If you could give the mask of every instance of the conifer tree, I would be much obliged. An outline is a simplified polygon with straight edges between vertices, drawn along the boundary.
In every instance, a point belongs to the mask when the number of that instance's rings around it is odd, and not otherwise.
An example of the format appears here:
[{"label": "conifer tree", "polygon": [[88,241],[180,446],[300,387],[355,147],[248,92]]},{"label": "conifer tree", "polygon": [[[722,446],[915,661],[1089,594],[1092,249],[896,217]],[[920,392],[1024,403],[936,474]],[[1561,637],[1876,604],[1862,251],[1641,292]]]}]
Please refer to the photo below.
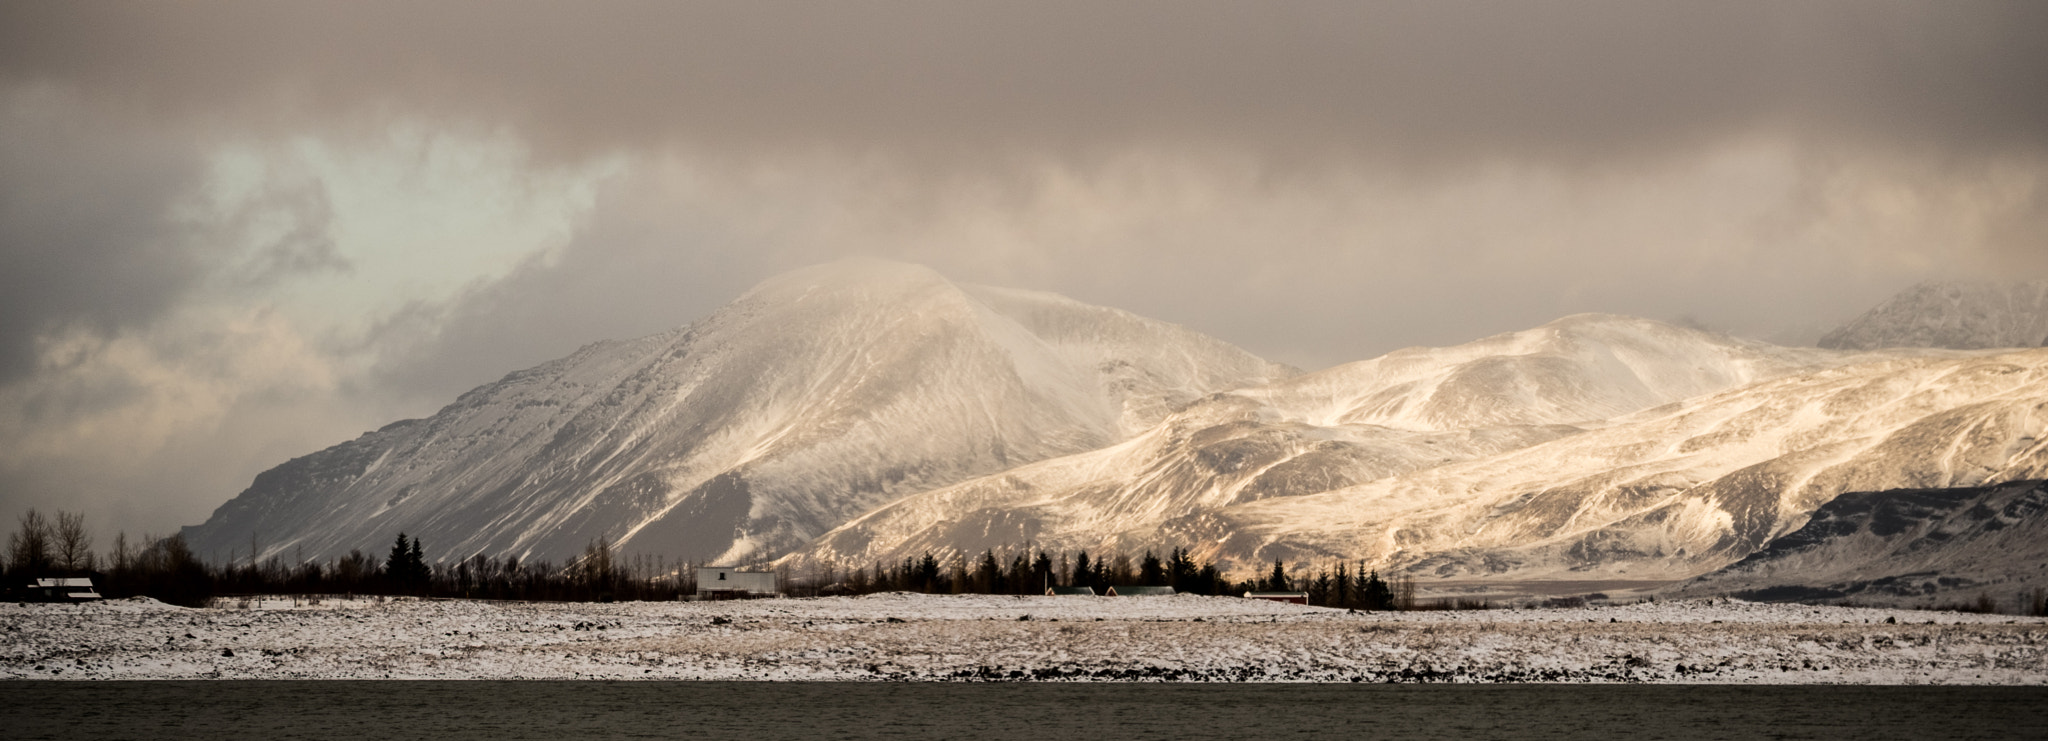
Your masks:
[{"label": "conifer tree", "polygon": [[1291,591],[1291,584],[1282,561],[1276,558],[1273,570],[1262,586],[1265,591]]},{"label": "conifer tree", "polygon": [[926,550],[917,565],[917,579],[921,584],[922,590],[928,593],[940,591],[940,566],[933,553]]},{"label": "conifer tree", "polygon": [[1164,565],[1158,557],[1151,551],[1147,549],[1142,558],[1138,576],[1139,584],[1146,586],[1167,586],[1167,578]]},{"label": "conifer tree", "polygon": [[402,585],[406,577],[410,573],[409,564],[409,539],[403,531],[399,532],[388,556],[383,569],[386,577],[394,586]]},{"label": "conifer tree", "polygon": [[1196,583],[1199,572],[1198,568],[1186,550],[1176,546],[1172,551],[1166,564],[1168,585],[1173,587],[1178,592],[1201,592]]},{"label": "conifer tree", "polygon": [[1361,608],[1373,610],[1386,610],[1394,607],[1394,597],[1391,587],[1373,570],[1362,578],[1358,589],[1359,593],[1358,601]]},{"label": "conifer tree", "polygon": [[410,545],[407,559],[408,573],[408,578],[414,588],[424,590],[431,575],[431,569],[425,562],[422,545],[418,537],[414,535]]}]

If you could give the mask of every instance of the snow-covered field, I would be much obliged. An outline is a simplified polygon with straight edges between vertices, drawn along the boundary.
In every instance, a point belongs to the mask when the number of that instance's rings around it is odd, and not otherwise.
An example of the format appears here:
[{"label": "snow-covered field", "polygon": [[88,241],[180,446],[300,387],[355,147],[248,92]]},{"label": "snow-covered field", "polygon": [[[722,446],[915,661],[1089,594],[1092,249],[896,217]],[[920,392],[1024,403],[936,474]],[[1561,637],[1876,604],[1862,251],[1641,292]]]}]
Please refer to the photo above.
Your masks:
[{"label": "snow-covered field", "polygon": [[0,678],[79,679],[341,679],[345,678],[802,680],[1497,681],[1726,683],[2048,684],[2048,620],[2006,616],[1710,601],[1666,602],[1592,608],[1362,614],[1233,598],[1071,598],[887,594],[856,598],[783,599],[740,602],[592,604],[329,600],[313,605],[287,599],[196,611],[136,598],[83,606],[0,604]]}]

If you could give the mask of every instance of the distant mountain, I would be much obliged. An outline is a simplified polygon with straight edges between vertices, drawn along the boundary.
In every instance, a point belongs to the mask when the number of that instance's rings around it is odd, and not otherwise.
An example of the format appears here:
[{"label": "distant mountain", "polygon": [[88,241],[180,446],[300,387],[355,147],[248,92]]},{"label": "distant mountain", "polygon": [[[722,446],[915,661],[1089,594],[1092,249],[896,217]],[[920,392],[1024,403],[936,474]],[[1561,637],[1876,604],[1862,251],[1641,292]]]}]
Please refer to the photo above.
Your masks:
[{"label": "distant mountain", "polygon": [[185,536],[201,554],[247,553],[253,539],[264,552],[329,556],[359,547],[376,554],[400,531],[419,535],[436,555],[457,558],[480,552],[561,561],[601,537],[633,551],[686,559],[740,560],[775,557],[865,511],[903,496],[1036,461],[1114,445],[1210,393],[1269,382],[1296,372],[1187,329],[1043,293],[958,285],[923,267],[857,259],[803,270],[766,281],[704,321],[648,338],[600,343],[464,394],[428,419],[404,421],[271,469]]},{"label": "distant mountain", "polygon": [[1769,380],[1638,412],[1596,429],[1497,455],[1433,467],[1279,503],[1257,501],[1186,522],[1181,540],[1225,534],[1256,558],[1355,554],[1382,562],[1387,568],[1429,578],[1548,578],[1667,579],[1688,577],[1731,563],[1803,523],[1809,512],[1842,492],[1885,488],[1963,486],[2048,476],[2048,447],[2041,444],[2048,419],[2048,350],[1994,356],[1923,356],[1870,360]]},{"label": "distant mountain", "polygon": [[[1414,348],[1305,375],[1183,328],[1042,293],[955,284],[922,267],[856,259],[772,278],[704,320],[654,337],[598,344],[467,393],[428,419],[404,421],[276,467],[185,535],[201,553],[336,555],[356,547],[378,553],[399,530],[418,535],[441,558],[483,553],[565,561],[600,537],[633,552],[696,560],[770,560],[798,570],[893,563],[929,552],[948,560],[993,547],[1158,553],[1179,545],[1240,575],[1271,563],[1363,559],[1382,571],[1447,582],[1685,580],[1741,562],[1759,566],[1713,583],[1753,590],[1790,585],[1864,595],[1935,572],[1933,585],[2014,583],[2034,553],[2002,540],[2035,524],[1965,526],[1991,503],[1890,508],[1857,531],[1974,545],[1960,552],[1890,540],[1784,541],[1813,520],[1840,531],[1856,510],[1826,510],[1843,492],[1983,487],[2048,478],[2048,349],[2002,351],[1906,348],[1865,351],[1783,347],[1628,317],[1588,314],[1448,348]],[[1932,288],[1920,300],[1955,307],[1981,307],[1990,293]],[[1835,568],[1815,553],[1848,554],[1852,544],[1870,569]],[[2001,326],[2019,327],[2023,293],[2012,290],[2001,314]],[[1905,300],[1874,315],[1912,315]]]},{"label": "distant mountain", "polygon": [[1921,283],[1893,297],[1854,320],[1824,336],[1818,343],[1823,348],[1867,350],[1904,347],[1964,349],[1988,349],[2048,346],[2048,280],[2012,283],[1934,281]]},{"label": "distant mountain", "polygon": [[2036,590],[2048,589],[2048,483],[2033,479],[1992,486],[1942,489],[1909,489],[1845,494],[1821,506],[1803,527],[1776,539],[1735,564],[1687,583],[1676,594],[1731,594],[1751,600],[1782,601],[1848,600],[1866,604],[1922,606],[1968,603],[1985,596],[2009,609],[2025,594],[2030,601]]},{"label": "distant mountain", "polygon": [[1178,545],[1240,569],[1273,560],[1358,558],[1426,578],[1681,578],[1726,565],[1801,523],[1808,512],[1841,491],[1882,486],[1971,484],[2032,474],[2048,463],[2035,440],[2048,413],[2048,351],[1996,357],[1937,351],[1871,354],[1775,347],[1638,319],[1588,314],[1454,348],[1413,350],[1212,397],[1119,446],[1029,465],[905,498],[829,532],[788,562],[858,565],[1028,543],[1063,549],[1161,550]]}]

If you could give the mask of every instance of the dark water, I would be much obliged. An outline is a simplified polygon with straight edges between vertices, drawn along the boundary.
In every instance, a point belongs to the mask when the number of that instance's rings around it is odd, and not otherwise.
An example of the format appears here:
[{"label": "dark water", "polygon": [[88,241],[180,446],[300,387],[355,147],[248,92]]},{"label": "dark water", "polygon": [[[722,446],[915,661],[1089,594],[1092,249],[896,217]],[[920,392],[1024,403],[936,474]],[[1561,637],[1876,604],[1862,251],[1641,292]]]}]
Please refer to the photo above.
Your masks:
[{"label": "dark water", "polygon": [[433,739],[690,738],[721,739],[1113,739],[1316,738],[1579,739],[1591,736],[1649,739],[2048,739],[2048,688],[1713,686],[1395,686],[1319,685],[695,683],[516,682],[178,681],[174,682],[0,682],[0,739],[309,738]]}]

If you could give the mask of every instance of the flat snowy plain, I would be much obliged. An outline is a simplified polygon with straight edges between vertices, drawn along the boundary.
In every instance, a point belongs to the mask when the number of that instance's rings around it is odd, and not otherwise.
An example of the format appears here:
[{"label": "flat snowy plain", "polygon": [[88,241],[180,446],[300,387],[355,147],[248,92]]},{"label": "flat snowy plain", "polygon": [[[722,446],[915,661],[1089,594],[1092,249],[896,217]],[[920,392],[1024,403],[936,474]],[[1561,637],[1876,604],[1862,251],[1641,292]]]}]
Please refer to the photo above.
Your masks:
[{"label": "flat snowy plain", "polygon": [[623,679],[814,681],[937,680],[1144,681],[1813,683],[2048,685],[2048,619],[2006,616],[1700,600],[1567,609],[1363,613],[1232,598],[1197,597],[1107,598],[913,595],[898,593],[853,598],[779,599],[737,602],[585,604],[343,599],[251,601],[244,606],[189,610],[139,598],[79,606],[0,604],[0,679]]}]

